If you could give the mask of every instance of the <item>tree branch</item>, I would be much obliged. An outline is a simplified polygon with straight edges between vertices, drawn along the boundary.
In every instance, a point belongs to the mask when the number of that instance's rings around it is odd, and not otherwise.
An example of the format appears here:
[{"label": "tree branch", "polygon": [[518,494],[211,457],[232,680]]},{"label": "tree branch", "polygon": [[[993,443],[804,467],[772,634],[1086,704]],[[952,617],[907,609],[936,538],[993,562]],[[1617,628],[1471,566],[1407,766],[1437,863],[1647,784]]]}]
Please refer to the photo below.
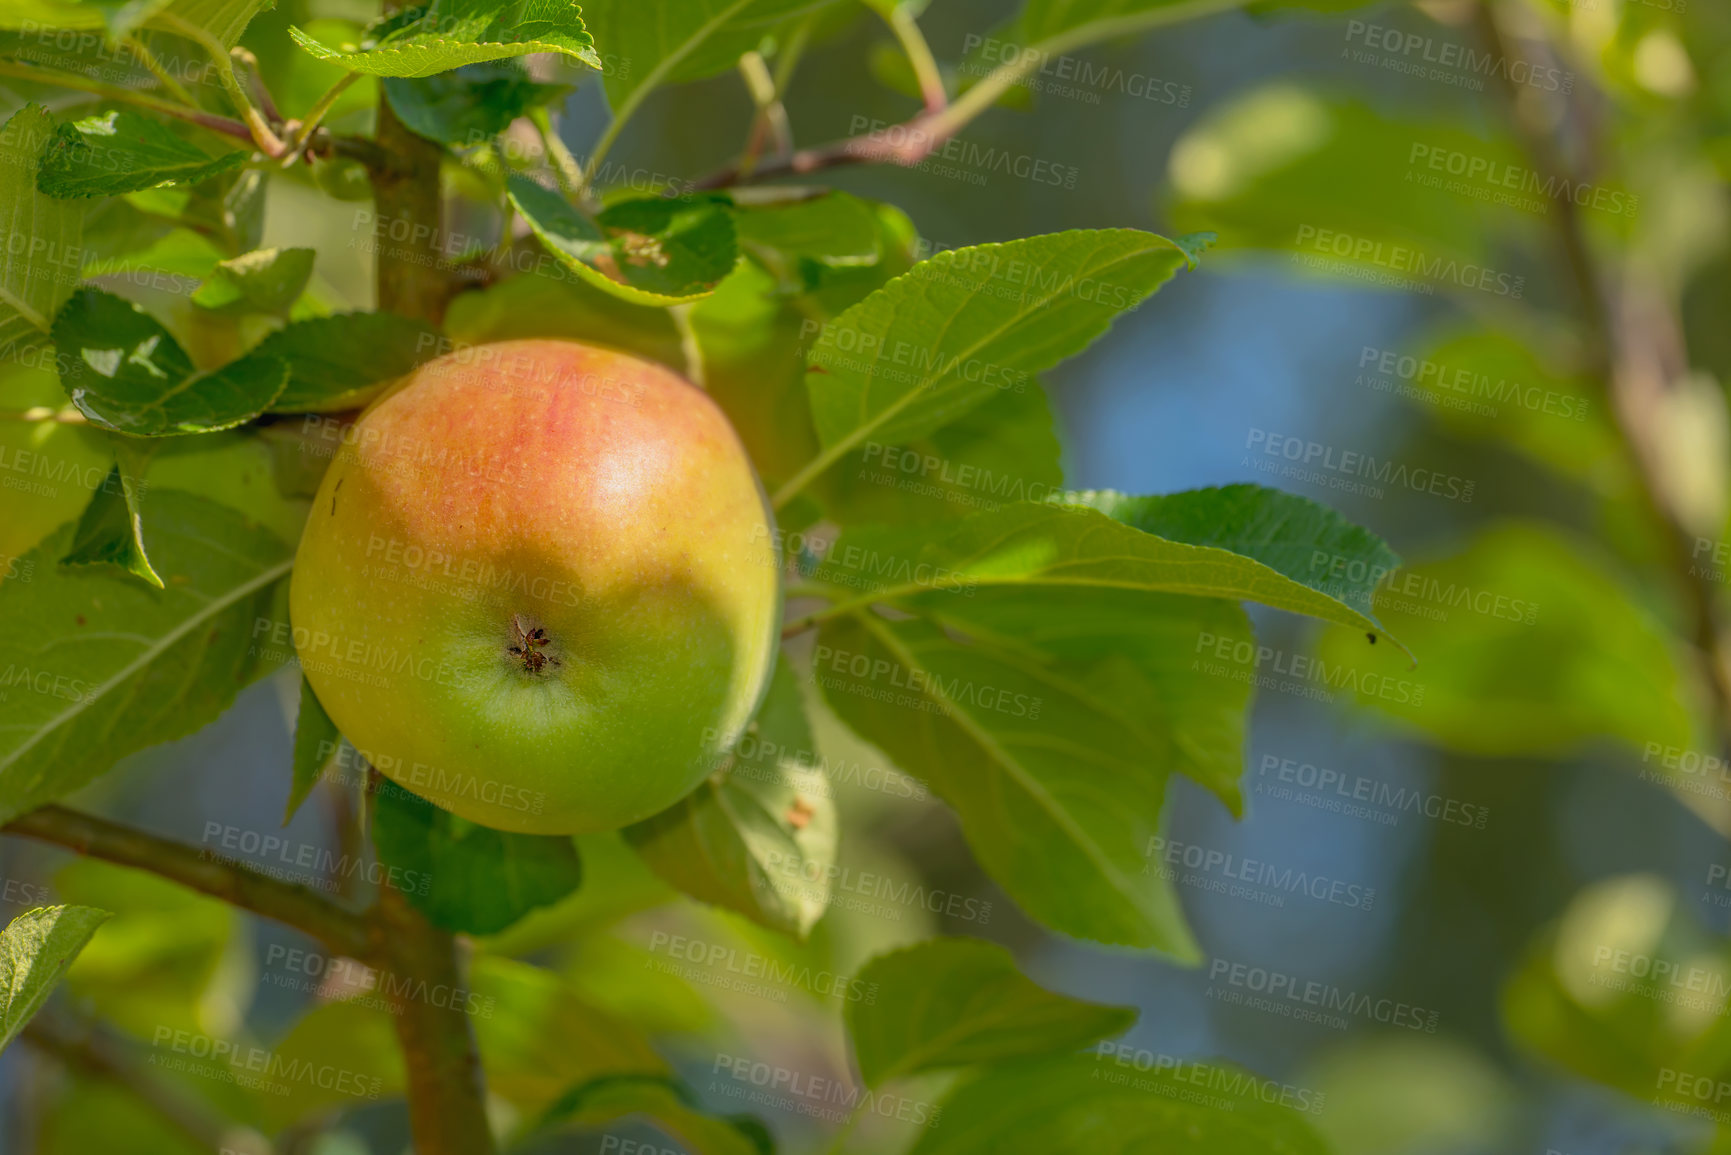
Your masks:
[{"label": "tree branch", "polygon": [[738,163],[689,184],[691,191],[721,188],[787,175],[806,175],[823,169],[859,163],[892,163],[910,167],[920,163],[997,102],[998,98],[1052,58],[1096,43],[1242,7],[1248,0],[1178,0],[1172,4],[1121,17],[1090,21],[1032,46],[991,71],[951,103],[933,106],[941,95],[941,76],[936,93],[922,80],[928,110],[900,125],[798,152],[780,161],[751,169]]},{"label": "tree branch", "polygon": [[51,804],[23,816],[0,829],[4,833],[32,838],[117,864],[141,869],[299,930],[345,956],[363,958],[371,943],[363,917],[338,905],[310,887],[281,881],[247,866],[221,861],[193,848],[100,818]]},{"label": "tree branch", "polygon": [[268,1155],[272,1147],[266,1139],[211,1111],[203,1102],[162,1081],[140,1065],[119,1043],[94,1030],[61,1020],[52,1013],[40,1013],[25,1027],[21,1037],[32,1046],[54,1056],[67,1066],[118,1085],[196,1147],[212,1153],[237,1151],[237,1144],[245,1141],[247,1155]]},{"label": "tree branch", "polygon": [[[1731,749],[1731,655],[1727,649],[1714,586],[1694,565],[1693,534],[1666,498],[1660,479],[1666,447],[1658,442],[1657,408],[1670,381],[1661,377],[1682,354],[1652,347],[1677,330],[1674,318],[1638,323],[1623,314],[1594,258],[1577,205],[1570,196],[1552,198],[1553,212],[1548,213],[1579,299],[1590,375],[1602,382],[1619,440],[1634,469],[1637,499],[1661,537],[1665,562],[1683,598],[1700,670],[1711,692],[1715,726],[1722,744]],[[1521,91],[1504,68],[1497,70],[1514,127],[1546,187],[1576,187],[1556,142],[1556,130],[1535,123],[1520,103]],[[1481,0],[1475,10],[1476,23],[1494,58],[1510,60],[1513,46],[1497,18],[1493,0]],[[1648,348],[1634,348],[1636,341],[1645,341]]]},{"label": "tree branch", "polygon": [[482,1072],[469,1015],[415,996],[416,990],[463,987],[454,936],[432,925],[398,890],[382,887],[374,921],[374,955],[388,972],[415,976],[417,982],[392,995],[396,1013],[392,1017],[405,1060],[411,1132],[416,1155],[491,1155],[496,1149],[486,1113]]}]

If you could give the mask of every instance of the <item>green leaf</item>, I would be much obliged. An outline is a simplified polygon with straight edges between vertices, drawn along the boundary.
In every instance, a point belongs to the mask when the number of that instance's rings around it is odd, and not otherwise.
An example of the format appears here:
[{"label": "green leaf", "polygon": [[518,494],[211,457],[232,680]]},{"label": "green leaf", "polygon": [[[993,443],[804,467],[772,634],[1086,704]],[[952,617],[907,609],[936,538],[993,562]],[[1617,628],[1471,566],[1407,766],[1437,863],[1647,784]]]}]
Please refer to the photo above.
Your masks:
[{"label": "green leaf", "polygon": [[73,527],[66,525],[33,552],[34,580],[0,584],[0,619],[10,623],[0,642],[0,677],[7,694],[0,704],[0,823],[62,797],[102,774],[127,753],[194,732],[223,712],[241,687],[268,668],[251,643],[257,621],[268,618],[274,586],[290,571],[292,551],[281,539],[214,501],[164,488],[150,495],[151,515],[143,527],[147,553],[166,587],[158,591],[127,577],[86,569],[61,569],[53,563],[68,550]]},{"label": "green leaf", "polygon": [[296,321],[269,336],[251,351],[250,357],[283,360],[289,367],[288,384],[270,407],[281,412],[328,412],[358,407],[370,398],[373,389],[403,376],[447,348],[436,330],[419,321],[384,312],[356,312]]},{"label": "green leaf", "polygon": [[4,1050],[43,1005],[69,965],[96,931],[111,915],[106,911],[84,906],[55,906],[33,909],[12,920],[0,934],[0,1016],[0,1051]]},{"label": "green leaf", "polygon": [[[985,588],[1132,590],[1251,601],[1388,637],[1377,621],[1316,585],[1297,579],[1262,561],[1217,545],[1168,540],[1113,518],[1090,506],[1096,503],[1134,518],[1144,508],[1155,526],[1208,540],[1215,532],[1309,578],[1309,558],[1300,559],[1309,532],[1325,533],[1372,558],[1391,557],[1373,536],[1353,534],[1352,527],[1308,503],[1296,507],[1246,494],[1203,490],[1165,507],[1106,493],[1073,495],[1074,501],[1010,505],[938,527],[874,527],[844,532],[815,576],[865,591],[861,600],[901,600],[914,609],[955,597],[957,591]],[[1251,514],[1285,508],[1305,513],[1304,521],[1256,520]],[[1216,532],[1189,519],[1216,513],[1222,528]],[[1227,531],[1233,517],[1244,518],[1237,530]]]},{"label": "green leaf", "polygon": [[919,619],[890,622],[870,612],[831,620],[819,631],[812,672],[835,714],[908,772],[922,779],[955,809],[967,841],[987,873],[1038,922],[1067,934],[1106,943],[1161,949],[1188,961],[1199,956],[1168,882],[1147,867],[1146,846],[1157,835],[1169,769],[1157,756],[1162,743],[1136,712],[1128,712],[1092,682],[987,637],[960,642],[932,623]]},{"label": "green leaf", "polygon": [[1170,214],[1182,227],[1218,230],[1223,246],[1289,251],[1302,269],[1340,275],[1358,269],[1450,287],[1485,288],[1496,296],[1521,296],[1512,274],[1484,268],[1493,238],[1520,224],[1521,215],[1496,202],[1497,185],[1484,184],[1484,199],[1433,188],[1427,178],[1450,179],[1447,173],[1429,168],[1430,157],[1480,163],[1499,175],[1526,171],[1522,150],[1507,138],[1484,140],[1444,120],[1391,116],[1363,102],[1333,99],[1285,81],[1266,85],[1211,110],[1182,136],[1171,152],[1169,169],[1176,200]]},{"label": "green leaf", "polygon": [[309,682],[303,677],[300,684],[299,708],[294,733],[291,788],[285,810],[284,825],[288,823],[311,792],[340,746],[341,734],[322,706]]},{"label": "green leaf", "polygon": [[67,303],[54,322],[53,333],[62,372],[62,384],[79,410],[100,427],[135,436],[162,436],[215,431],[239,425],[263,412],[286,386],[288,365],[272,357],[247,357],[209,373],[197,374],[189,357],[168,331],[136,305],[97,288],[82,288]]},{"label": "green leaf", "polygon": [[1134,1008],[1096,1004],[1047,991],[1024,976],[1007,948],[977,939],[947,938],[927,941],[871,960],[860,971],[858,980],[879,989],[875,1003],[848,1002],[845,1012],[861,1077],[870,1087],[923,1072],[1073,1051],[1129,1029],[1138,1017]]},{"label": "green leaf", "polygon": [[601,63],[576,3],[566,0],[434,0],[429,4],[402,10],[373,25],[359,50],[334,51],[293,26],[288,30],[292,38],[314,57],[338,63],[352,71],[388,77],[425,77],[472,64],[538,53],[559,53],[600,69]]},{"label": "green leaf", "polygon": [[31,243],[0,247],[0,351],[11,351],[46,338],[56,315],[76,287],[81,273],[83,207],[43,196],[36,188],[37,160],[55,133],[54,121],[45,109],[29,104],[15,112],[0,130],[0,218],[7,221],[10,235],[30,238]]},{"label": "green leaf", "polygon": [[444,328],[452,342],[462,345],[535,337],[562,338],[609,346],[649,360],[676,367],[683,363],[682,339],[667,309],[632,304],[581,279],[567,276],[562,266],[554,266],[551,275],[536,272],[510,277],[486,288],[457,295],[445,317]]},{"label": "green leaf", "polygon": [[510,201],[550,252],[565,266],[592,284],[635,304],[670,305],[707,297],[735,266],[738,252],[729,200],[719,195],[672,198],[652,197],[615,203],[591,220],[557,193],[518,173],[507,177]]},{"label": "green leaf", "polygon": [[1076,353],[1105,332],[1114,316],[1133,308],[1193,259],[1184,245],[1150,233],[1121,229],[1070,232],[944,252],[921,263],[825,325],[812,345],[807,385],[822,452],[796,479],[800,483],[867,442],[896,445],[931,434],[1002,390],[1026,389],[1033,375]]},{"label": "green leaf", "polygon": [[585,12],[597,43],[612,57],[629,63],[628,67],[607,69],[603,80],[616,122],[627,121],[646,97],[661,85],[701,79],[732,70],[743,53],[757,49],[765,38],[798,17],[827,6],[832,0],[587,0]]},{"label": "green leaf", "polygon": [[923,1132],[909,1155],[1045,1155],[1057,1151],[1084,1151],[1103,1155],[1326,1155],[1327,1148],[1298,1112],[1281,1104],[1281,1089],[1254,1075],[1223,1063],[1189,1062],[1147,1072],[1122,1068],[1105,1058],[1068,1057],[989,1069],[963,1083],[944,1102],[938,1124]]},{"label": "green leaf", "polygon": [[1224,550],[1251,559],[1298,584],[1331,597],[1367,618],[1373,616],[1372,596],[1377,586],[1400,565],[1398,556],[1375,534],[1346,520],[1337,511],[1307,498],[1248,483],[1158,496],[1129,496],[1105,490],[1067,495],[1066,500],[1088,506],[1141,531],[1171,541]]},{"label": "green leaf", "polygon": [[[1725,990],[1731,989],[1731,941],[1704,924],[1692,908],[1697,898],[1716,895],[1717,889],[1685,895],[1669,880],[1655,873],[1612,875],[1576,890],[1556,920],[1538,931],[1519,958],[1500,995],[1504,1032],[1521,1048],[1570,1073],[1651,1102],[1694,1104],[1687,1085],[1662,1078],[1664,1071],[1683,1072],[1717,1083],[1731,1076],[1731,1025],[1723,1014]],[[1678,1004],[1686,999],[1694,1013],[1679,1013]]]},{"label": "green leaf", "polygon": [[142,503],[145,471],[156,447],[153,443],[112,436],[110,440],[116,463],[79,520],[70,551],[61,561],[68,565],[112,564],[160,589],[164,584],[150,563],[143,541]]},{"label": "green leaf", "polygon": [[681,1143],[691,1155],[769,1155],[774,1146],[761,1144],[762,1125],[752,1128],[748,1122],[716,1118],[704,1113],[691,1090],[682,1082],[670,1076],[649,1074],[600,1075],[566,1092],[549,1109],[535,1129],[538,1134],[564,1128],[598,1129],[633,1116],[649,1120],[658,1130]]},{"label": "green leaf", "polygon": [[485,143],[531,109],[560,100],[570,91],[569,86],[534,82],[521,64],[508,59],[471,65],[420,79],[392,78],[383,81],[384,94],[401,122],[423,137],[448,146],[465,147]]},{"label": "green leaf", "polygon": [[208,309],[230,312],[286,313],[300,296],[312,275],[316,252],[309,248],[265,248],[220,262],[191,298],[194,303]]},{"label": "green leaf", "polygon": [[211,1023],[205,1009],[223,999],[250,999],[253,981],[251,929],[237,908],[142,870],[81,856],[55,872],[52,880],[55,893],[71,904],[100,905],[117,915],[84,950],[66,977],[66,994],[83,1010],[126,1033],[148,1039],[161,1027],[204,1031]]},{"label": "green leaf", "polygon": [[637,1075],[666,1076],[669,1069],[639,1029],[582,999],[567,979],[541,968],[490,954],[476,956],[470,968],[470,988],[480,1007],[473,1023],[490,1093],[499,1095],[527,1115],[540,1114],[570,1089],[604,1076]]},{"label": "green leaf", "polygon": [[988,641],[1089,686],[1103,704],[1137,720],[1150,746],[1145,757],[1207,787],[1236,815],[1242,815],[1246,717],[1252,694],[1250,680],[1205,676],[1198,671],[1197,654],[1224,647],[1235,652],[1256,641],[1243,607],[1224,600],[1120,590],[1083,588],[1062,590],[998,587],[977,590],[973,596],[930,600],[920,608],[923,616],[965,636]]},{"label": "green leaf", "polygon": [[[1693,728],[1688,705],[1696,691],[1688,664],[1679,659],[1673,635],[1644,606],[1644,598],[1620,572],[1620,566],[1593,546],[1541,523],[1509,521],[1488,526],[1453,554],[1423,558],[1389,577],[1378,592],[1378,606],[1423,660],[1415,676],[1423,692],[1404,699],[1361,691],[1357,700],[1447,748],[1484,756],[1561,756],[1597,738],[1615,739],[1634,751],[1655,743],[1689,748]],[[1331,632],[1319,640],[1318,656],[1327,663],[1365,660],[1361,637]],[[1402,665],[1397,655],[1380,654],[1375,663],[1394,676]]]},{"label": "green leaf", "polygon": [[778,665],[759,716],[726,767],[675,806],[624,831],[628,840],[662,878],[695,898],[737,911],[768,928],[804,938],[825,912],[829,896],[828,869],[836,859],[838,823],[830,786],[813,762],[815,746],[796,681],[784,662]]},{"label": "green leaf", "polygon": [[868,202],[841,191],[832,190],[769,203],[739,203],[734,220],[741,249],[787,280],[787,274],[806,260],[832,268],[876,265],[884,253],[876,209]]},{"label": "green leaf", "polygon": [[226,49],[234,48],[247,26],[258,13],[274,6],[274,0],[170,0],[167,6],[148,22],[149,27],[180,33],[184,24],[205,31]]},{"label": "green leaf", "polygon": [[72,123],[59,125],[42,156],[36,181],[39,191],[58,198],[75,199],[117,195],[167,185],[194,184],[240,166],[249,154],[239,149],[213,156],[187,141],[162,122],[125,110],[113,110]]},{"label": "green leaf", "polygon": [[1063,491],[1059,439],[1045,391],[1035,380],[1022,391],[1002,391],[927,437],[898,446],[869,441],[832,470],[819,490],[822,505],[835,521],[848,525],[888,522],[940,521],[1023,501],[1042,501]]},{"label": "green leaf", "polygon": [[568,837],[527,835],[481,827],[456,817],[388,780],[376,795],[373,831],[381,858],[404,872],[403,892],[434,924],[459,933],[490,934],[503,930],[534,909],[554,903],[579,887],[583,875],[574,842]]}]

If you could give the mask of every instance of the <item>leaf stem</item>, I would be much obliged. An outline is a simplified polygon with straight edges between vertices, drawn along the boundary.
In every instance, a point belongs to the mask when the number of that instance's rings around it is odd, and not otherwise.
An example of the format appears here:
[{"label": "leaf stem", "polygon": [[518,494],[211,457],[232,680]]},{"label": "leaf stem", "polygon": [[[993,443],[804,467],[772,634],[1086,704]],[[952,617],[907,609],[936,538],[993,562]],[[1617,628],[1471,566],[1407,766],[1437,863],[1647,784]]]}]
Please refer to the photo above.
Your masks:
[{"label": "leaf stem", "polygon": [[52,804],[26,814],[0,828],[0,832],[32,838],[119,865],[142,869],[298,930],[348,957],[364,957],[371,941],[362,915],[345,909],[309,887],[280,881],[245,865],[211,856],[206,852],[104,819]]},{"label": "leaf stem", "polygon": [[87,419],[83,413],[72,407],[58,408],[47,406],[37,406],[21,410],[0,410],[0,421],[49,422],[74,425],[87,423]]},{"label": "leaf stem", "polygon": [[191,123],[215,132],[249,142],[253,139],[248,127],[242,122],[121,86],[108,83],[71,72],[9,59],[0,59],[0,75],[92,93],[110,99],[132,104]]},{"label": "leaf stem", "polygon": [[291,138],[286,150],[291,159],[305,149],[307,143],[340,97],[363,74],[348,71],[321,95],[301,122],[288,124]]},{"label": "leaf stem", "polygon": [[552,163],[553,172],[562,190],[570,197],[578,196],[583,185],[584,177],[582,166],[568,148],[552,123],[550,111],[544,106],[538,106],[529,112],[529,118],[539,134],[544,151]]},{"label": "leaf stem", "polygon": [[267,120],[273,123],[282,123],[283,119],[271,93],[265,83],[256,56],[249,49],[237,46],[230,50],[230,55],[247,66],[252,89],[259,106]]},{"label": "leaf stem", "polygon": [[904,5],[896,4],[886,16],[886,21],[899,42],[911,65],[918,81],[927,112],[935,114],[944,110],[949,102],[942,74],[929,45],[910,10]]},{"label": "leaf stem", "polygon": [[250,137],[262,152],[269,157],[278,158],[284,155],[286,146],[249,98],[233,67],[233,60],[227,47],[206,29],[168,10],[157,14],[157,19],[169,25],[179,34],[199,45],[210,56],[231,103],[248,129]]}]

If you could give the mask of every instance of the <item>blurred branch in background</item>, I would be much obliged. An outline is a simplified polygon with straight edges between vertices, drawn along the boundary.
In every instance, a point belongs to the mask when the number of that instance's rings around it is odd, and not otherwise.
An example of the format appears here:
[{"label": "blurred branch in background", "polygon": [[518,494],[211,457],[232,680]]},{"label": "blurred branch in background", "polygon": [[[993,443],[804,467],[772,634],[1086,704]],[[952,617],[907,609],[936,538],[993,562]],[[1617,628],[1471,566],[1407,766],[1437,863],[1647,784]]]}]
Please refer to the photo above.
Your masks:
[{"label": "blurred branch in background", "polygon": [[26,1026],[21,1037],[35,1048],[51,1055],[70,1068],[115,1084],[200,1149],[216,1155],[273,1155],[274,1148],[265,1138],[215,1113],[207,1103],[163,1082],[137,1062],[120,1041],[111,1038],[94,1024],[76,1024],[54,1014],[42,1013]]},{"label": "blurred branch in background", "polygon": [[[1635,256],[1613,270],[1603,268],[1588,237],[1575,201],[1564,195],[1554,199],[1555,210],[1549,217],[1581,311],[1582,339],[1588,377],[1600,383],[1634,473],[1638,500],[1662,545],[1664,561],[1688,616],[1689,635],[1705,685],[1710,689],[1714,729],[1721,749],[1731,750],[1731,667],[1715,587],[1694,563],[1694,542],[1700,534],[1667,486],[1667,476],[1675,469],[1671,395],[1685,382],[1689,368],[1680,319],[1661,289],[1637,267]],[[1582,90],[1561,98],[1570,104],[1559,124],[1545,124],[1539,103],[1523,99],[1526,94],[1505,69],[1497,73],[1511,123],[1542,181],[1553,187],[1574,188],[1592,175],[1576,171],[1566,158],[1560,135],[1570,123],[1593,124],[1581,102]],[[1473,10],[1479,32],[1496,59],[1516,59],[1506,6],[1494,0],[1482,0]],[[1597,139],[1582,151],[1597,156]]]}]

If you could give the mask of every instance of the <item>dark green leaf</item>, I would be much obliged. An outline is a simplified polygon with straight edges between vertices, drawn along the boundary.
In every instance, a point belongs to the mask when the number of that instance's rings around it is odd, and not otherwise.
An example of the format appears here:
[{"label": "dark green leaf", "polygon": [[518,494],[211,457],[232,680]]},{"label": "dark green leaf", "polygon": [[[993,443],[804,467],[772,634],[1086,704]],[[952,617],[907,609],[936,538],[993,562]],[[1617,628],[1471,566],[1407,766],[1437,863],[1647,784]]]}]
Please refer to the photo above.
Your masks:
[{"label": "dark green leaf", "polygon": [[535,908],[551,904],[578,888],[582,872],[574,842],[568,837],[527,835],[500,831],[466,822],[387,780],[377,794],[373,830],[381,858],[404,872],[404,894],[438,926],[460,933],[488,934],[503,930]]},{"label": "dark green leaf", "polygon": [[708,296],[733,268],[738,256],[730,202],[723,196],[653,197],[615,203],[591,221],[561,195],[515,172],[507,178],[511,202],[554,256],[584,279],[635,304],[671,305]]},{"label": "dark green leaf", "polygon": [[357,50],[332,50],[293,26],[288,31],[297,43],[316,58],[333,61],[352,71],[387,77],[425,77],[471,64],[538,53],[560,53],[597,68],[602,66],[576,3],[571,0],[434,0],[430,4],[404,9],[376,23]]},{"label": "dark green leaf", "polygon": [[69,565],[111,564],[161,589],[163,582],[152,567],[144,547],[142,511],[144,474],[156,445],[122,437],[110,437],[116,463],[79,520],[70,551],[61,561]]},{"label": "dark green leaf", "polygon": [[107,429],[136,436],[162,436],[213,431],[232,427],[259,415],[282,391],[288,378],[288,365],[272,357],[248,357],[207,374],[196,373],[190,359],[165,328],[132,303],[99,289],[83,288],[70,299],[54,322],[53,334],[62,370],[62,383],[76,406],[93,422]]},{"label": "dark green leaf", "polygon": [[98,928],[111,917],[109,912],[86,906],[54,906],[34,909],[14,918],[0,934],[0,1051],[4,1050],[45,1002],[58,980]]},{"label": "dark green leaf", "polygon": [[562,99],[570,90],[568,86],[534,82],[520,63],[508,59],[470,65],[421,79],[388,78],[383,83],[384,92],[398,118],[414,132],[438,143],[458,147],[474,146],[489,140],[530,109]]},{"label": "dark green leaf", "polygon": [[316,253],[310,248],[258,249],[221,262],[190,299],[196,304],[213,310],[285,314],[300,296],[312,274]]},{"label": "dark green leaf", "polygon": [[874,958],[859,972],[859,980],[878,989],[875,1003],[851,1002],[846,1005],[847,1021],[861,1077],[871,1087],[923,1072],[1072,1051],[1129,1029],[1138,1016],[1133,1008],[1101,1005],[1052,993],[1023,976],[1007,948],[972,938],[935,939]]},{"label": "dark green leaf", "polygon": [[0,704],[0,823],[65,795],[99,776],[129,752],[191,733],[217,717],[243,685],[273,668],[273,655],[260,652],[254,641],[258,621],[268,621],[274,587],[290,570],[293,552],[281,539],[217,502],[166,488],[152,492],[144,534],[148,555],[165,584],[159,591],[126,576],[89,569],[62,569],[53,563],[69,549],[73,527],[65,526],[33,552],[34,580],[0,584],[0,619],[10,624],[0,639],[0,678],[7,692]]},{"label": "dark green leaf", "polygon": [[303,676],[300,686],[299,707],[294,735],[291,788],[284,816],[286,826],[317,783],[330,761],[338,751],[341,741],[341,734],[322,706],[308,681]]},{"label": "dark green leaf", "polygon": [[48,195],[68,199],[117,195],[165,185],[194,184],[240,166],[249,154],[237,149],[213,157],[158,121],[126,110],[114,110],[69,124],[61,124],[43,154],[37,177],[37,189]]},{"label": "dark green leaf", "polygon": [[323,412],[354,408],[367,401],[373,388],[401,377],[445,350],[438,332],[423,323],[388,312],[342,314],[296,321],[268,337],[252,350],[250,356],[283,360],[289,367],[289,383],[270,407],[275,410]]},{"label": "dark green leaf", "polygon": [[[935,527],[878,527],[847,531],[832,549],[816,576],[871,592],[877,600],[902,599],[915,606],[948,600],[959,590],[986,588],[1133,590],[1250,601],[1387,636],[1378,622],[1323,589],[1293,578],[1255,558],[1219,546],[1168,540],[1115,520],[1084,504],[1019,503]],[[1367,550],[1344,522],[1323,523],[1319,512],[1303,523],[1246,523],[1242,542],[1273,559],[1308,571],[1310,558],[1299,561],[1292,547],[1309,541],[1303,534],[1316,530],[1337,533]],[[1192,513],[1215,508],[1216,498],[1206,491],[1171,508]],[[1119,496],[1092,495],[1089,500],[1132,511],[1136,508]],[[1175,517],[1171,528],[1206,536],[1206,532]],[[1228,503],[1218,505],[1222,519],[1234,515]],[[862,569],[865,558],[877,563]]]},{"label": "dark green leaf", "polygon": [[775,670],[764,706],[727,768],[705,781],[694,793],[670,809],[625,831],[626,837],[659,875],[689,895],[736,911],[772,929],[803,938],[824,913],[828,898],[828,868],[836,861],[837,817],[829,785],[813,763],[815,746],[797,684],[784,662]]},{"label": "dark green leaf", "polygon": [[1307,498],[1256,485],[1240,484],[1157,496],[1131,496],[1105,491],[1070,494],[1064,499],[1086,505],[1139,530],[1167,540],[1223,550],[1253,559],[1286,578],[1332,597],[1368,618],[1373,617],[1372,596],[1377,586],[1399,566],[1399,558],[1379,537],[1343,518],[1338,512]]}]

